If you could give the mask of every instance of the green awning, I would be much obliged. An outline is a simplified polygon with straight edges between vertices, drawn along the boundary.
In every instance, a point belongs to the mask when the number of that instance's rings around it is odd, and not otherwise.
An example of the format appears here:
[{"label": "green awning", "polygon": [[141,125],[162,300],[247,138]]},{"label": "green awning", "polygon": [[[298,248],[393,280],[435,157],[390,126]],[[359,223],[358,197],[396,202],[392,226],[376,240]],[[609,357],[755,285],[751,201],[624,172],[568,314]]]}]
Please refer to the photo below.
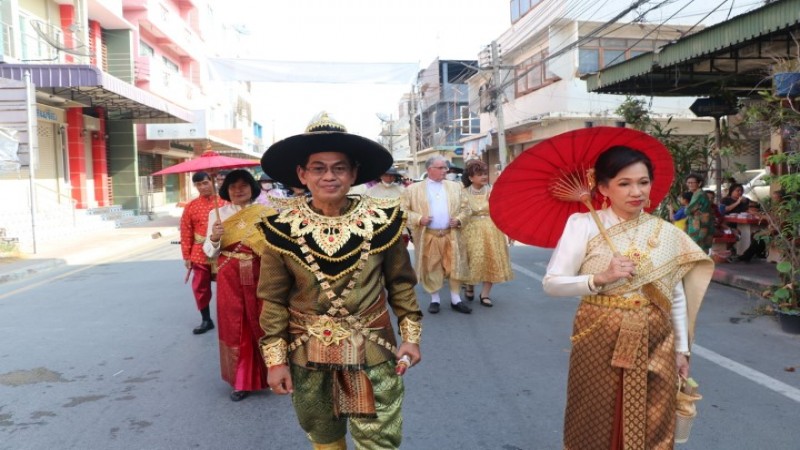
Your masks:
[{"label": "green awning", "polygon": [[751,91],[769,83],[768,76],[768,67],[775,57],[797,57],[795,45],[790,33],[794,33],[800,40],[800,0],[781,0],[717,24],[665,46],[657,52],[649,52],[583,77],[587,82],[587,88],[589,92],[638,95],[704,96],[721,87],[728,90]]}]

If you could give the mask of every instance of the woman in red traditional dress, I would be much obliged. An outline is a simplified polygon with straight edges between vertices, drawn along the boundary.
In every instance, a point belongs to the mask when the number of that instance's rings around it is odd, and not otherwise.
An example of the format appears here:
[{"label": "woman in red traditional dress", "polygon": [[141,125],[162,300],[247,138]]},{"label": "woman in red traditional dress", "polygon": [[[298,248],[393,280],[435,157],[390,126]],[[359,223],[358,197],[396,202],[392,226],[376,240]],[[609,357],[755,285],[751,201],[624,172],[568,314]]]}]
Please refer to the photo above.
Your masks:
[{"label": "woman in red traditional dress", "polygon": [[264,251],[263,237],[256,226],[264,218],[276,212],[255,202],[260,193],[260,185],[247,170],[238,169],[231,172],[227,175],[220,189],[220,196],[231,203],[219,208],[219,220],[215,211],[211,211],[208,222],[214,224],[209,228],[203,251],[210,257],[218,257],[217,290],[217,319],[219,338],[221,375],[233,388],[229,398],[234,401],[239,401],[248,396],[250,392],[267,388],[265,364],[259,350],[258,341],[263,335],[259,322],[262,303],[256,296],[260,266],[260,256]]}]

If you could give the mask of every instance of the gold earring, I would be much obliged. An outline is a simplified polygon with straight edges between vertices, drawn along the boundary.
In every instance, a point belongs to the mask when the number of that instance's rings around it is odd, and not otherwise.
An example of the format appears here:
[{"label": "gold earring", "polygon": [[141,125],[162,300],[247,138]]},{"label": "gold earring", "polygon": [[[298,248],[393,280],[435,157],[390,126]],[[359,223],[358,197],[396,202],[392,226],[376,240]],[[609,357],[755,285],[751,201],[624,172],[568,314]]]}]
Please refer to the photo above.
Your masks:
[{"label": "gold earring", "polygon": [[650,208],[651,204],[651,202],[650,198],[647,198],[645,202],[645,206],[646,208]]},{"label": "gold earring", "polygon": [[604,196],[603,195],[602,205],[602,209],[606,210],[608,207],[608,197]]}]

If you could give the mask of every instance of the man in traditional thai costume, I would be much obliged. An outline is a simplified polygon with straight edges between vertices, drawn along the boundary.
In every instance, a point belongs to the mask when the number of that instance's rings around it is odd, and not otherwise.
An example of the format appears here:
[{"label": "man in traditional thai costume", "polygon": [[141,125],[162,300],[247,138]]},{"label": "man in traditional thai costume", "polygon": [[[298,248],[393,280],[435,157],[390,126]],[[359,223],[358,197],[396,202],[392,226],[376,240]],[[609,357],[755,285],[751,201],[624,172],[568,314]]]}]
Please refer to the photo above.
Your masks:
[{"label": "man in traditional thai costume", "polygon": [[[400,238],[406,220],[396,200],[346,195],[350,187],[378,177],[392,164],[391,154],[377,143],[351,134],[324,114],[303,133],[273,144],[262,157],[262,168],[276,180],[290,186],[306,185],[312,196],[283,200],[281,212],[261,223],[267,246],[262,257],[258,296],[264,300],[260,323],[265,333],[260,345],[267,365],[269,386],[277,394],[291,393],[297,417],[315,449],[345,449],[346,428],[349,420],[351,435],[358,448],[396,449],[401,443],[403,383],[399,373],[420,360],[421,315],[414,291],[416,279],[408,254]],[[397,316],[402,343],[397,347],[388,309],[389,305]]]},{"label": "man in traditional thai costume", "polygon": [[284,198],[287,196],[285,191],[276,187],[273,179],[264,173],[260,177],[259,182],[260,188],[260,192],[256,202],[269,208],[275,208],[274,199],[279,198]]},{"label": "man in traditional thai costume", "polygon": [[197,172],[192,177],[192,181],[200,196],[187,204],[182,215],[180,223],[181,249],[185,267],[192,272],[192,287],[197,307],[201,314],[202,321],[200,325],[192,330],[194,334],[202,334],[214,328],[214,324],[211,318],[209,307],[212,295],[211,283],[212,279],[212,264],[202,249],[207,233],[209,212],[213,210],[215,205],[222,205],[219,197],[213,194],[213,181],[207,172]]},{"label": "man in traditional thai costume", "polygon": [[[397,169],[391,166],[380,178],[380,182],[371,187],[367,191],[367,195],[372,197],[381,198],[390,198],[399,199],[405,190],[405,186],[399,182],[401,176]],[[404,228],[402,237],[406,246],[410,240],[410,235],[408,227]]]},{"label": "man in traditional thai costume", "polygon": [[367,191],[367,195],[378,198],[399,198],[405,189],[405,187],[399,183],[400,174],[396,168],[390,167],[380,178],[380,182],[371,187]]},{"label": "man in traditional thai costume", "polygon": [[450,168],[445,159],[439,155],[428,159],[425,164],[428,178],[407,188],[401,197],[402,209],[408,213],[408,224],[412,232],[415,254],[415,267],[421,283],[426,292],[431,294],[431,303],[428,309],[429,313],[438,313],[440,309],[440,301],[439,291],[442,287],[445,279],[449,279],[451,307],[454,311],[467,314],[471,313],[471,308],[462,302],[459,292],[462,281],[467,278],[466,265],[466,250],[461,239],[461,227],[466,219],[466,214],[462,207],[462,187],[459,183],[444,179]]}]

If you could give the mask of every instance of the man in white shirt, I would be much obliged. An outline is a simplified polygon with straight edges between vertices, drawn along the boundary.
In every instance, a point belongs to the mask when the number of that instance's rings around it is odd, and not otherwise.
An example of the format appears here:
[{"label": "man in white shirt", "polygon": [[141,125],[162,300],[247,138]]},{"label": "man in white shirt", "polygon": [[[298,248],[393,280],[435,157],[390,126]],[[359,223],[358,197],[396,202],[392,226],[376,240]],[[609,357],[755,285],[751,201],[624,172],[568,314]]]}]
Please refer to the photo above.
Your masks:
[{"label": "man in white shirt", "polygon": [[428,179],[407,187],[401,198],[401,208],[408,213],[408,225],[412,231],[415,248],[415,266],[419,280],[423,287],[432,297],[428,312],[434,314],[440,311],[440,300],[439,291],[443,285],[445,278],[449,279],[451,307],[456,312],[470,314],[472,309],[462,302],[459,293],[462,279],[466,278],[466,254],[460,238],[460,229],[466,217],[465,212],[462,207],[462,186],[455,182],[444,179],[450,167],[446,159],[441,156],[433,156],[425,162]]}]

